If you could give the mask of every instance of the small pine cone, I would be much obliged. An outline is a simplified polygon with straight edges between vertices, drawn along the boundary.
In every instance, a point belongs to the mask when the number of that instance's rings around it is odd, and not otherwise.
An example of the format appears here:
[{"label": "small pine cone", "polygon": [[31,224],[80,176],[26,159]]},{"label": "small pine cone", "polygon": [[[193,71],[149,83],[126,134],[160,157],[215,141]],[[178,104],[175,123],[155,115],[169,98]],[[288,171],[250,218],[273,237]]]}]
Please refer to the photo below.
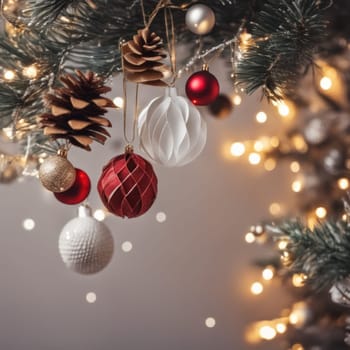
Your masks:
[{"label": "small pine cone", "polygon": [[100,95],[110,91],[110,87],[104,86],[104,81],[91,71],[85,74],[77,70],[76,75],[68,74],[59,78],[64,86],[54,90],[54,92],[47,95],[46,98],[47,103],[51,110],[51,113],[47,113],[38,117],[39,126],[44,129],[44,134],[52,137],[55,139],[67,139],[74,145],[89,151],[91,150],[90,144],[94,141],[104,144],[109,134],[104,127],[111,127],[111,122],[102,116],[107,112],[107,107],[116,107],[111,100]]},{"label": "small pine cone", "polygon": [[148,28],[140,29],[137,34],[133,36],[133,40],[128,41],[122,48],[124,71],[127,80],[137,83],[158,86],[164,86],[168,85],[161,79],[164,79],[169,70],[168,66],[161,62],[167,56],[160,37],[156,33],[152,32],[152,34]]}]

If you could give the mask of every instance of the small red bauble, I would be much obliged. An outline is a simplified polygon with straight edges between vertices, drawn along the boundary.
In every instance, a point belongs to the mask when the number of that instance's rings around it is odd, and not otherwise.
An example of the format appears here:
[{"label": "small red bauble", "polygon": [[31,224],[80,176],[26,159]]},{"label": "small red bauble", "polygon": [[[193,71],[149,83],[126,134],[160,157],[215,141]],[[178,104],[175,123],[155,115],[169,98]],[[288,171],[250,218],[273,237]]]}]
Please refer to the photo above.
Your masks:
[{"label": "small red bauble", "polygon": [[84,201],[88,196],[90,192],[91,187],[91,183],[87,173],[80,169],[76,168],[76,178],[74,183],[72,187],[67,190],[63,192],[58,193],[54,193],[56,199],[65,204],[72,205],[78,204]]},{"label": "small red bauble", "polygon": [[218,96],[220,91],[219,83],[215,76],[208,71],[204,69],[191,75],[187,81],[186,86],[186,92],[187,96],[193,104],[201,106],[208,105],[214,102]]},{"label": "small red bauble", "polygon": [[140,216],[150,209],[157,195],[157,178],[152,166],[150,163],[140,156],[135,154],[131,151],[126,151],[126,153],[113,158],[103,169],[102,174],[98,182],[98,191],[102,201],[107,209],[112,213],[118,216],[131,218]]}]

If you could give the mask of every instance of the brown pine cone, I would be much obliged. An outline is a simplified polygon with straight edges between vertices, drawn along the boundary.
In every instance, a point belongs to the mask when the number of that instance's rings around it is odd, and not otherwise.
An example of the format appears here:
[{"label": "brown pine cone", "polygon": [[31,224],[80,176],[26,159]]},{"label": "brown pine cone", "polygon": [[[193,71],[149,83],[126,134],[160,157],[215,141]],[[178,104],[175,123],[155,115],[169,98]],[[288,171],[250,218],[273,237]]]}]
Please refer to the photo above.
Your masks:
[{"label": "brown pine cone", "polygon": [[148,28],[140,29],[137,34],[133,36],[133,40],[128,41],[122,48],[124,71],[127,80],[137,83],[159,86],[164,86],[168,85],[161,79],[164,79],[167,72],[169,72],[169,67],[160,61],[167,57],[161,38],[156,33],[152,32],[152,34]]},{"label": "brown pine cone", "polygon": [[46,100],[51,112],[38,117],[39,126],[44,129],[44,134],[52,137],[55,139],[67,139],[74,145],[89,151],[91,150],[90,144],[94,141],[104,144],[109,134],[104,127],[111,127],[111,122],[102,116],[107,112],[107,107],[116,107],[110,99],[100,96],[108,92],[112,89],[104,85],[104,81],[93,72],[89,72],[85,74],[77,70],[75,75],[68,74],[59,78],[64,86],[54,90],[54,92],[47,95]]}]

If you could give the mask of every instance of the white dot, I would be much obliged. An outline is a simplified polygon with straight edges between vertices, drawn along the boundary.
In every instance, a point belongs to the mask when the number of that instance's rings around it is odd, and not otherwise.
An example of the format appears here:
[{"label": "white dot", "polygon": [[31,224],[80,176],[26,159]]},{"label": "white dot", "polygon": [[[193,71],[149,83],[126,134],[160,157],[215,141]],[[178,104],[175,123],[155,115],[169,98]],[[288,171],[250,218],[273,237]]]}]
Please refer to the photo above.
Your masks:
[{"label": "white dot", "polygon": [[28,231],[30,231],[34,229],[35,225],[35,221],[33,219],[29,218],[28,218],[24,220],[22,224],[24,229]]},{"label": "white dot", "polygon": [[216,325],[216,320],[212,317],[208,317],[205,321],[206,326],[209,328],[214,328]]},{"label": "white dot", "polygon": [[267,120],[267,114],[265,112],[261,111],[257,113],[256,116],[256,120],[257,122],[262,124],[266,122]]},{"label": "white dot", "polygon": [[131,251],[133,248],[133,246],[131,242],[127,241],[121,244],[123,245],[121,246],[122,250],[126,253],[131,252]]},{"label": "white dot", "polygon": [[94,215],[93,215],[96,220],[101,221],[105,220],[106,216],[106,212],[105,214],[104,210],[100,209],[96,210],[94,213]]},{"label": "white dot", "polygon": [[86,294],[86,301],[91,304],[91,303],[95,303],[97,299],[97,297],[95,293],[94,292],[90,292]]},{"label": "white dot", "polygon": [[4,78],[7,80],[13,80],[15,77],[15,73],[13,71],[9,70],[5,70],[4,73]]},{"label": "white dot", "polygon": [[245,153],[246,149],[245,145],[243,143],[239,142],[236,142],[231,145],[230,151],[232,155],[232,156],[239,157],[243,155]]},{"label": "white dot", "polygon": [[117,108],[118,108],[122,109],[124,106],[124,99],[121,97],[115,97],[113,100],[113,101]]},{"label": "white dot", "polygon": [[325,76],[320,80],[320,87],[324,90],[328,90],[332,88],[333,83],[331,79],[329,77]]},{"label": "white dot", "polygon": [[167,217],[165,213],[163,212],[159,212],[158,214],[157,212],[156,218],[157,222],[162,223],[164,223],[165,222]]}]

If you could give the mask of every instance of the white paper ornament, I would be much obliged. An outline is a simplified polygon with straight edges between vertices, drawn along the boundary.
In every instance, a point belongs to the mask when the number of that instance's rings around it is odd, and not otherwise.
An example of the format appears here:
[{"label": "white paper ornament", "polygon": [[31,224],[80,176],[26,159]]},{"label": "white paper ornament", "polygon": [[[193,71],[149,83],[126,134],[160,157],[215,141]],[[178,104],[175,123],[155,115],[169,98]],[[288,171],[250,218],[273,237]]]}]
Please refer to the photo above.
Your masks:
[{"label": "white paper ornament", "polygon": [[205,146],[207,134],[207,127],[199,112],[188,99],[178,95],[175,87],[166,88],[165,96],[155,98],[144,108],[139,117],[139,126],[140,146],[143,152],[153,161],[161,165],[170,167],[175,166],[182,166],[194,160],[201,152]]},{"label": "white paper ornament", "polygon": [[348,278],[338,282],[332,286],[329,292],[331,296],[331,298],[334,303],[348,307],[350,307],[350,279]]},{"label": "white paper ornament", "polygon": [[89,207],[80,205],[78,217],[71,220],[62,229],[59,239],[59,250],[62,260],[69,269],[82,274],[93,274],[98,272],[107,266],[111,259],[113,254],[114,246],[113,238],[107,226],[103,223],[93,218]]}]

